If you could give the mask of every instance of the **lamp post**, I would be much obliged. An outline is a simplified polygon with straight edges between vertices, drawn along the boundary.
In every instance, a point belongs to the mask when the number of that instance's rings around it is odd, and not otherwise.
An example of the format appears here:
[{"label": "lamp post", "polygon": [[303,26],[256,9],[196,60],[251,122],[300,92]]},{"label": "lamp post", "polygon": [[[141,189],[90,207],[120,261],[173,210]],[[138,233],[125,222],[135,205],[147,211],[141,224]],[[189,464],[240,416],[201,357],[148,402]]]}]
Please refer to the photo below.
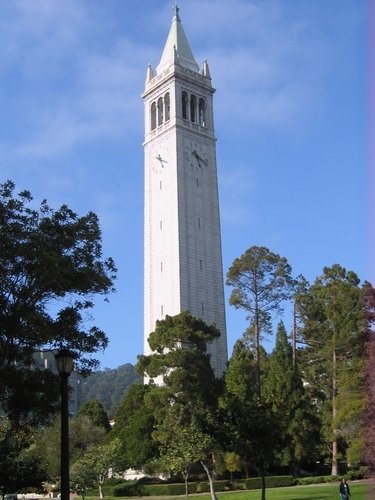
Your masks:
[{"label": "lamp post", "polygon": [[69,500],[70,495],[69,472],[69,392],[68,379],[73,369],[73,355],[69,350],[63,349],[54,354],[57,366],[58,372],[61,378],[61,500]]}]

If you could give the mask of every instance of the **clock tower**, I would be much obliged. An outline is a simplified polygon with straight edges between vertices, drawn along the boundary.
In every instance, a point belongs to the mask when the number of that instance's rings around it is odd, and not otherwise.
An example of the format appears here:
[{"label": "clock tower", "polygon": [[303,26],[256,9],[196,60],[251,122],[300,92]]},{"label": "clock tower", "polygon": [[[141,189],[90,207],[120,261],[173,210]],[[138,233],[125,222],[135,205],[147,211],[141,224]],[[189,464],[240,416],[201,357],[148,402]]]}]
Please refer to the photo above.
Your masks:
[{"label": "clock tower", "polygon": [[179,15],[179,9],[175,5],[173,19],[160,62],[155,71],[148,65],[144,93],[145,121],[144,160],[145,164],[144,191],[144,354],[149,355],[148,335],[155,330],[156,320],[175,315],[185,310],[209,324],[215,323],[222,335],[207,347],[216,377],[222,376],[227,362],[227,345],[218,191],[213,111],[213,89],[208,65],[206,60],[200,69],[194,57],[183,29]]}]

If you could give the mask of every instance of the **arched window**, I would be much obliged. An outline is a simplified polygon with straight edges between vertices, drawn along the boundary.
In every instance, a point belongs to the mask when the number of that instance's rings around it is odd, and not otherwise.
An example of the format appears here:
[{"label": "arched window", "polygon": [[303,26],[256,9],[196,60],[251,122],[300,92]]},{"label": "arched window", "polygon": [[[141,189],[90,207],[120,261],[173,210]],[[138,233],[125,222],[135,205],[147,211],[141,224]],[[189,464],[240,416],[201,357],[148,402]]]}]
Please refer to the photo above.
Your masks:
[{"label": "arched window", "polygon": [[188,96],[186,92],[184,90],[182,93],[182,115],[183,119],[187,119],[188,111]]},{"label": "arched window", "polygon": [[205,102],[203,98],[200,98],[199,101],[199,124],[204,127],[206,127],[206,115]]},{"label": "arched window", "polygon": [[164,97],[165,118],[165,121],[168,121],[170,118],[170,97],[169,93],[166,93]]},{"label": "arched window", "polygon": [[158,126],[160,126],[163,122],[163,101],[162,97],[160,97],[157,102],[158,118]]},{"label": "arched window", "polygon": [[156,127],[156,104],[154,101],[151,106],[151,130],[154,130]]},{"label": "arched window", "polygon": [[195,96],[193,95],[192,94],[190,101],[190,118],[192,122],[196,122],[196,106],[197,100]]}]

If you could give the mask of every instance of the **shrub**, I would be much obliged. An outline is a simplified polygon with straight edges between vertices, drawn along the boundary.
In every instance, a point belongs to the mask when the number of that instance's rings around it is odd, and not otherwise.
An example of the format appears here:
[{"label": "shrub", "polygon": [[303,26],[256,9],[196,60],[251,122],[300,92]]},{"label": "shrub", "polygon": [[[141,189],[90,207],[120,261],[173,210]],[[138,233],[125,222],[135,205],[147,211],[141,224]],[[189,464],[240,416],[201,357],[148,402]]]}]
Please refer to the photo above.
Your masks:
[{"label": "shrub", "polygon": [[[295,484],[295,479],[291,476],[267,476],[265,479],[266,483],[266,487],[271,488],[278,487],[291,486]],[[256,477],[254,478],[249,478],[244,481],[246,489],[261,489],[261,477]]]},{"label": "shrub", "polygon": [[284,475],[286,476],[272,476],[266,477],[266,486],[269,488],[282,487],[291,486],[295,485],[295,479],[294,477],[289,475]]},{"label": "shrub", "polygon": [[345,477],[350,480],[358,480],[363,479],[369,477],[369,467],[365,466],[361,466],[357,468],[349,470],[346,475]]},{"label": "shrub", "polygon": [[145,491],[146,486],[139,484],[137,480],[133,480],[135,481],[130,481],[124,482],[113,487],[112,495],[115,497],[130,496],[144,496],[147,494]]},{"label": "shrub", "polygon": [[325,482],[324,477],[325,476],[309,476],[307,477],[303,477],[299,478],[296,480],[297,484],[301,485],[305,485],[316,484]]},{"label": "shrub", "polygon": [[[166,484],[144,485],[145,495],[156,496],[170,496],[185,495],[185,483],[177,483],[179,484],[173,483],[175,484]],[[192,491],[191,484],[189,484],[189,492],[195,493]]]}]

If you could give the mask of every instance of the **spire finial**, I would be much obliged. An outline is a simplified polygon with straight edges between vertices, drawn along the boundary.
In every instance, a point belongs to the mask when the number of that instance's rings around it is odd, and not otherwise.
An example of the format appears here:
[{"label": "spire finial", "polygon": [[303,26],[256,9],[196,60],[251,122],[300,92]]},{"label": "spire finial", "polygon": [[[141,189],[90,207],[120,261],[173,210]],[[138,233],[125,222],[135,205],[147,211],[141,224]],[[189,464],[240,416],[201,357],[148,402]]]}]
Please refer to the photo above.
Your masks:
[{"label": "spire finial", "polygon": [[178,21],[180,20],[179,13],[179,8],[176,0],[174,2],[173,10],[174,16]]}]

